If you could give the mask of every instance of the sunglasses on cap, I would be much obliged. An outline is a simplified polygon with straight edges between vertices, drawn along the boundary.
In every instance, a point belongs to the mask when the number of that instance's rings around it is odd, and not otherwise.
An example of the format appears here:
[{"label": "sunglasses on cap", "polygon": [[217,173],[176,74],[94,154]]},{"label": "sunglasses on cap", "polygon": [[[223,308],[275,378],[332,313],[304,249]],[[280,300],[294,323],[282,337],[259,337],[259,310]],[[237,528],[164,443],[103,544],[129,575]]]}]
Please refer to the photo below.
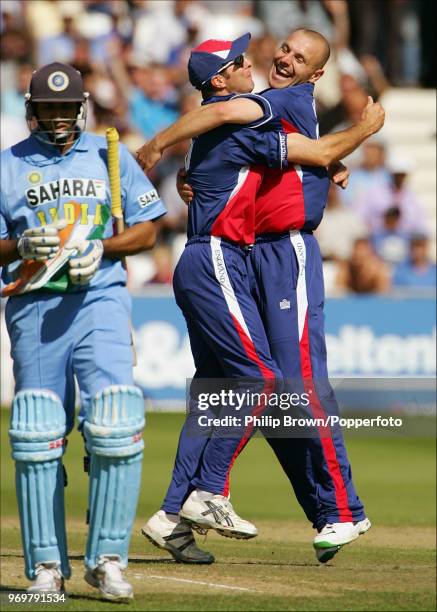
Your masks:
[{"label": "sunglasses on cap", "polygon": [[[220,74],[225,71],[225,70],[231,66],[235,65],[237,69],[241,68],[244,64],[245,59],[243,54],[242,54],[238,56],[233,60],[223,65],[213,76]],[[210,77],[210,78],[202,82],[202,86],[210,82],[213,77]]]},{"label": "sunglasses on cap", "polygon": [[224,65],[218,70],[217,74],[219,74],[225,71],[229,67],[234,65],[237,69],[242,67],[244,64],[244,54],[240,54],[242,55],[239,55],[233,60],[229,62]]}]

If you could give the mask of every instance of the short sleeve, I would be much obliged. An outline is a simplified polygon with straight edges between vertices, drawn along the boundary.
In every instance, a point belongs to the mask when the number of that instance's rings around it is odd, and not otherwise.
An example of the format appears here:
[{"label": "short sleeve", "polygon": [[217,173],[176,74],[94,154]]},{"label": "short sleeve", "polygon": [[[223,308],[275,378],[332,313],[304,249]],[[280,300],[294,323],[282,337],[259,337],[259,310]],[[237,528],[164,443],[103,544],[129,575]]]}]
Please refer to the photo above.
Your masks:
[{"label": "short sleeve", "polygon": [[130,226],[147,221],[153,221],[163,216],[167,212],[162,201],[159,196],[157,191],[153,185],[124,145],[120,145],[120,173],[123,205],[125,221],[127,226]]},{"label": "short sleeve", "polygon": [[10,233],[7,221],[6,212],[6,200],[2,190],[0,193],[0,239],[6,239],[10,237]]},{"label": "short sleeve", "polygon": [[274,115],[273,114],[272,107],[269,100],[258,94],[247,94],[239,94],[235,95],[232,99],[242,97],[247,98],[254,101],[260,106],[263,111],[263,116],[259,119],[247,124],[246,123],[246,127],[253,129],[258,128],[272,120]]},{"label": "short sleeve", "polygon": [[277,90],[269,90],[264,95],[270,101],[275,115],[280,117],[301,133],[311,138],[318,138],[319,134],[318,123],[314,99],[308,87],[311,84],[304,84]]},{"label": "short sleeve", "polygon": [[233,161],[237,163],[248,164],[261,164],[271,168],[285,169],[288,165],[287,158],[288,154],[287,139],[286,134],[281,131],[274,131],[266,129],[256,130],[252,130],[248,128],[244,128],[236,131],[233,135],[236,146],[232,147],[232,153]]}]

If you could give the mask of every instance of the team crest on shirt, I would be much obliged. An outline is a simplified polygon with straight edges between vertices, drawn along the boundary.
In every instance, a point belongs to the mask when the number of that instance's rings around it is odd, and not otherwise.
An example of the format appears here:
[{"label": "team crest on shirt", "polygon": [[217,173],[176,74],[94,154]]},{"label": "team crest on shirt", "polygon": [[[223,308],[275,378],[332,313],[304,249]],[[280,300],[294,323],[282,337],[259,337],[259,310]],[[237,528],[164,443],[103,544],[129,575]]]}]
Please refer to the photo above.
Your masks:
[{"label": "team crest on shirt", "polygon": [[42,179],[42,175],[38,172],[34,171],[28,175],[28,182],[34,185],[40,183]]},{"label": "team crest on shirt", "polygon": [[285,298],[283,300],[279,302],[279,306],[281,310],[283,310],[290,309],[291,305],[290,301]]},{"label": "team crest on shirt", "polygon": [[48,85],[51,90],[57,92],[64,91],[68,87],[69,83],[69,78],[66,73],[61,71],[57,71],[50,74],[47,80]]}]

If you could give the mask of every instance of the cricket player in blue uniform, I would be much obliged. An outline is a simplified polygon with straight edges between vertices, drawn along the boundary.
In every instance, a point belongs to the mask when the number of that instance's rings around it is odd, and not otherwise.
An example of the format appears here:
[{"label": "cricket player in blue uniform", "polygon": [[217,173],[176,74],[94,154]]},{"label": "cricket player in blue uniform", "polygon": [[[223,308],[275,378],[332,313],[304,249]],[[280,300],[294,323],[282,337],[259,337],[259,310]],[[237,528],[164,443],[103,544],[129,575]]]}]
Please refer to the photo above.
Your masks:
[{"label": "cricket player in blue uniform", "polygon": [[[271,437],[270,442],[295,489],[298,498],[315,527],[326,525],[327,520],[320,509],[323,505],[324,499],[319,502],[308,450],[308,446],[320,445],[320,439],[315,443],[311,440],[303,439],[285,440]],[[255,104],[247,98],[239,98],[225,104],[211,105],[209,116],[206,111],[195,111],[161,134],[145,148],[144,166],[149,167],[159,159],[162,150],[172,142],[201,133],[228,120],[232,123],[246,123]],[[313,139],[317,137],[317,120],[315,115],[312,83],[306,83],[298,87],[288,88],[282,92],[271,90],[263,94],[270,102],[274,112],[281,118],[282,127],[288,132],[300,132]],[[275,215],[274,209],[275,198],[270,199],[273,204],[269,213],[260,214],[257,205],[256,212],[257,226],[261,219],[276,219],[286,225],[280,232],[275,228],[268,230],[275,235],[259,240],[254,250],[254,255],[265,248],[262,244],[272,241],[276,242],[278,237],[283,238],[290,219],[290,214],[297,214],[301,220],[302,213],[294,203],[296,197],[293,192],[296,171],[293,165],[290,169],[280,170],[270,169],[260,170],[261,173],[273,176],[273,184],[283,178],[285,187],[277,204],[283,208]],[[188,478],[184,476],[184,468],[188,473],[187,465],[194,465],[193,461],[187,460],[193,448],[189,441],[182,445],[182,435],[172,483],[162,507],[160,523],[156,514],[142,530],[157,544],[159,532],[165,522],[162,511],[166,512],[167,517],[176,513],[187,494],[186,484]],[[280,303],[290,305],[288,309],[294,318],[297,310],[286,295],[281,298],[276,295],[278,290],[282,290],[296,274],[290,268],[290,263],[297,259],[284,249],[284,259],[288,266],[285,270],[280,258],[278,268],[274,274],[265,265],[266,288],[263,293],[265,304],[260,299],[259,293],[255,292],[261,313],[273,310],[266,307],[274,303],[275,311],[271,318],[275,321],[279,320],[279,330],[285,322],[277,313]],[[323,146],[326,142],[337,147],[335,156],[329,146],[320,148],[320,143],[315,143],[308,150],[309,157],[302,160],[308,163],[323,165],[333,159],[337,159],[356,147],[372,130],[360,134],[353,130],[343,133],[334,137],[326,137]],[[310,195],[307,199],[318,224],[321,218],[326,199],[324,191],[328,182],[326,169],[305,167],[305,186]],[[285,325],[281,335],[286,337],[285,349],[280,352],[279,347],[284,347],[283,337],[278,343],[272,342],[272,351],[276,351],[283,375],[287,378],[301,378],[301,372],[296,370],[300,363],[299,353],[297,360],[288,346],[290,339]],[[322,44],[322,51],[318,50],[316,58],[302,55],[298,56],[313,68],[314,59],[321,65],[317,69],[314,81],[323,74],[321,67],[328,57]],[[298,150],[293,154],[289,147],[288,158],[298,162],[304,152]],[[262,317],[270,342],[272,331],[272,322]],[[232,105],[244,109],[232,114],[232,118],[225,117]],[[356,497],[355,517],[359,520],[362,507]],[[312,42],[316,41],[320,46],[320,35],[311,32]],[[278,254],[274,252],[273,257],[265,260],[272,266],[272,261],[278,262]],[[289,248],[293,248],[289,233],[285,233]],[[328,483],[328,502],[325,506],[329,505],[329,497],[332,493],[331,483]],[[298,141],[300,148],[309,146],[307,142]],[[337,171],[337,181],[345,180],[341,173]],[[330,511],[338,520],[337,508]],[[371,129],[377,129],[381,124],[377,122]],[[274,281],[267,285],[269,274]],[[322,444],[331,436],[324,435]],[[287,83],[293,85],[289,76],[287,74]],[[255,266],[249,266],[249,271],[254,272]],[[283,81],[280,85],[273,83],[276,87],[284,87]],[[259,194],[263,192],[264,186],[263,182]],[[252,273],[252,280],[256,279],[256,274]],[[311,50],[311,46],[306,51],[307,56]],[[257,108],[257,119],[261,114]],[[215,175],[209,180],[216,181]],[[293,330],[296,323],[293,317]],[[332,548],[339,549],[336,543]],[[279,270],[281,279],[277,279]],[[209,376],[214,376],[210,369]],[[294,366],[290,368],[290,360]],[[298,123],[299,130],[294,124]],[[299,192],[301,196],[302,186]],[[163,546],[172,552],[170,548]]]},{"label": "cricket player in blue uniform", "polygon": [[154,221],[166,213],[155,189],[124,146],[119,146],[122,202],[126,231],[116,236],[113,231],[105,139],[83,132],[86,115],[86,98],[80,73],[68,65],[56,62],[41,68],[33,74],[26,100],[26,114],[31,136],[2,153],[1,216],[1,260],[6,306],[6,320],[11,342],[16,391],[12,405],[10,437],[16,468],[16,484],[26,575],[32,582],[31,593],[60,592],[70,573],[64,515],[64,488],[66,481],[62,460],[67,436],[74,426],[75,376],[80,390],[80,420],[89,459],[89,529],[85,560],[87,582],[109,600],[132,598],[132,587],[123,577],[140,485],[143,443],[144,405],[141,391],[133,383],[133,358],[129,324],[130,300],[126,287],[126,271],[120,258],[151,248],[155,240]]}]

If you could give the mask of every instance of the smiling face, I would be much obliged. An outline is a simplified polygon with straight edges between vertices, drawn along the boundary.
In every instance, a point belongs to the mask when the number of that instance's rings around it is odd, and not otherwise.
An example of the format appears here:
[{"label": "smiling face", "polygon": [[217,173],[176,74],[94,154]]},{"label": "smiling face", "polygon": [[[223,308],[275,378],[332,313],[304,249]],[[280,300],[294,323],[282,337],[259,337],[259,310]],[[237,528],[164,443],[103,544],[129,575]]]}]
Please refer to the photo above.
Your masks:
[{"label": "smiling face", "polygon": [[274,55],[273,62],[269,75],[269,83],[272,88],[283,88],[306,82],[314,83],[322,76],[324,72],[322,68],[329,56],[329,46],[326,40],[323,36],[315,32],[301,30],[297,30],[290,35],[281,45]]}]

